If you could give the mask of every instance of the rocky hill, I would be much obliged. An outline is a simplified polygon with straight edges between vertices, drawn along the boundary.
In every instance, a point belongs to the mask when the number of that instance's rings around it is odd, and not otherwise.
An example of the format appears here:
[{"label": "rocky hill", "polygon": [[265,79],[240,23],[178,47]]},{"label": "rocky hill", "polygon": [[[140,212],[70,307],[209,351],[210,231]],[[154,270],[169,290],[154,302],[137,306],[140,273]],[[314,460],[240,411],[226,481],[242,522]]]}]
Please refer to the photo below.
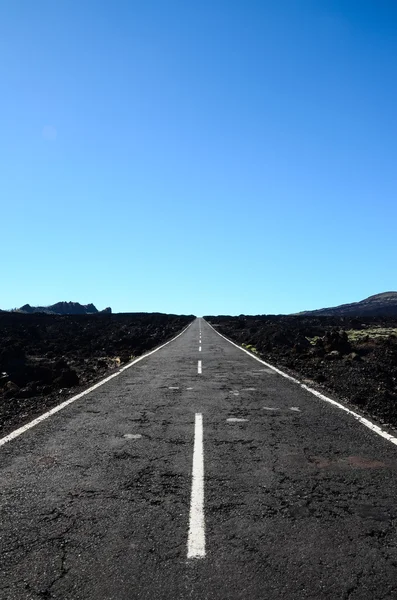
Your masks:
[{"label": "rocky hill", "polygon": [[310,311],[305,311],[298,314],[306,316],[391,316],[397,316],[397,292],[390,291],[378,294],[369,297],[361,301],[353,303],[340,305],[335,307],[326,308]]},{"label": "rocky hill", "polygon": [[38,313],[42,313],[64,315],[69,314],[73,315],[84,314],[112,313],[110,306],[101,311],[100,311],[92,304],[82,305],[77,302],[59,302],[52,305],[44,307],[41,306],[33,307],[28,304],[26,304],[14,312],[27,313],[27,314]]}]

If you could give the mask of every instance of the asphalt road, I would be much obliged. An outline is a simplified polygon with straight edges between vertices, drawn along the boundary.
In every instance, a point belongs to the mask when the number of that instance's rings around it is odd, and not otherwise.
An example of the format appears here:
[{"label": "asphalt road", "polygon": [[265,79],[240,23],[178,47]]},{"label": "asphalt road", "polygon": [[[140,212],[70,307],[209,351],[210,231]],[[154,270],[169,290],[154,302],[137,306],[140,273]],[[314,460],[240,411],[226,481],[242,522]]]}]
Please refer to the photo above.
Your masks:
[{"label": "asphalt road", "polygon": [[[197,319],[180,337],[115,378],[0,448],[0,471],[1,481],[0,596],[2,600],[52,599],[67,600],[198,599],[263,599],[341,599],[345,600],[397,598],[396,470],[397,448],[349,416],[265,367],[217,335],[204,321]],[[191,509],[193,448],[195,452],[195,492]],[[204,446],[200,446],[200,428],[194,429],[201,414]],[[202,476],[201,448],[204,456],[204,480]],[[202,329],[201,352],[199,348],[200,325]]]}]

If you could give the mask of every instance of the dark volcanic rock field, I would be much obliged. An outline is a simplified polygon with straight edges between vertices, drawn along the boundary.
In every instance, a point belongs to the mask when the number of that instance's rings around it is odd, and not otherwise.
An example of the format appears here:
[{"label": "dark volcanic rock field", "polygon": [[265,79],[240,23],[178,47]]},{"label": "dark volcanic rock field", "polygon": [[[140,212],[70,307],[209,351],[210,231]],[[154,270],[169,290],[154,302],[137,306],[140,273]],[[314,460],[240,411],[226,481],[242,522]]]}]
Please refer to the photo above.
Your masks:
[{"label": "dark volcanic rock field", "polygon": [[239,344],[244,344],[250,350],[269,362],[296,375],[321,391],[334,393],[340,398],[346,400],[368,414],[374,416],[381,422],[397,427],[397,318],[367,317],[352,318],[348,317],[270,316],[242,316],[238,317],[220,316],[205,317],[218,331]]},{"label": "dark volcanic rock field", "polygon": [[25,314],[0,312],[0,432],[4,434],[27,421],[107,375],[132,359],[172,338],[193,320],[193,316],[181,316],[156,313],[142,313],[75,315]]}]

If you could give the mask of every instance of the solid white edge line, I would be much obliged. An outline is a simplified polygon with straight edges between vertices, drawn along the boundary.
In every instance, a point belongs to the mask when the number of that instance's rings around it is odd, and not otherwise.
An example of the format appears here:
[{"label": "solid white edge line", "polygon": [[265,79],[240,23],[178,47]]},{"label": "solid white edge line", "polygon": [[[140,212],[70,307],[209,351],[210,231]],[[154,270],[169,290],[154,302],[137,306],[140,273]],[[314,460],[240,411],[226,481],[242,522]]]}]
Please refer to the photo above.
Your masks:
[{"label": "solid white edge line", "polygon": [[202,372],[202,362],[200,359],[198,362],[198,374],[201,374]]},{"label": "solid white edge line", "polygon": [[352,416],[363,425],[393,444],[397,446],[397,438],[366,418],[336,401],[310,387],[272,365],[252,354],[247,350],[243,348],[226,337],[219,332],[209,323],[205,321],[209,327],[224,339],[252,358],[265,365],[273,370],[285,378],[297,384],[305,390],[311,393],[320,399],[336,407]]},{"label": "solid white edge line", "polygon": [[205,558],[205,532],[204,509],[204,464],[203,441],[203,421],[201,413],[196,413],[195,418],[194,441],[192,471],[191,499],[190,508],[187,558]]},{"label": "solid white edge line", "polygon": [[54,407],[25,425],[11,432],[11,433],[0,439],[0,447],[11,441],[43,421],[60,411],[67,406],[79,399],[92,392],[134,365],[149,356],[158,351],[178,338],[196,321],[194,319],[189,325],[173,338],[160,346],[141,356],[121,368],[116,372],[100,381],[84,391]]}]

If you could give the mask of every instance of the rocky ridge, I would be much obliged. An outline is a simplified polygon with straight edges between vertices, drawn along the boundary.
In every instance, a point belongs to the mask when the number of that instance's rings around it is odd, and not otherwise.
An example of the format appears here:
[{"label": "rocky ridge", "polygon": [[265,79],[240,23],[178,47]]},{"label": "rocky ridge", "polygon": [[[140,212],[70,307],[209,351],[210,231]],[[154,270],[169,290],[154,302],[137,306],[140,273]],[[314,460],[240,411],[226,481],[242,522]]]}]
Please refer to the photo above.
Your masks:
[{"label": "rocky ridge", "polygon": [[42,306],[32,307],[29,303],[11,312],[28,313],[26,314],[41,313],[64,315],[69,314],[73,315],[86,314],[111,313],[112,311],[110,307],[105,308],[104,310],[100,311],[91,303],[86,305],[82,305],[77,302],[69,302],[63,301],[47,306]]},{"label": "rocky ridge", "polygon": [[364,316],[397,316],[397,292],[392,291],[385,292],[371,296],[361,301],[352,303],[345,304],[333,307],[301,312],[299,315],[314,316],[349,316],[353,317]]}]

